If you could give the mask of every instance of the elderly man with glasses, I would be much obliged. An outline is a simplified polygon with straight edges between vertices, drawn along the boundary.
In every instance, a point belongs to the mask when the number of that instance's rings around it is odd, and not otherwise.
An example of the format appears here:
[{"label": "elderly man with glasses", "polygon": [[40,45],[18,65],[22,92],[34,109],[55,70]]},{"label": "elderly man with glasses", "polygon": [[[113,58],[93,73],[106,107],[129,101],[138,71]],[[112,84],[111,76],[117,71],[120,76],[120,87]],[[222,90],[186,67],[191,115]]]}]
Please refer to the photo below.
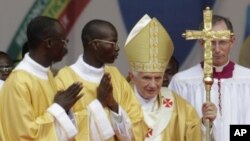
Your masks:
[{"label": "elderly man with glasses", "polygon": [[79,134],[75,137],[76,141],[83,140],[101,141],[106,140],[112,141],[117,140],[124,140],[129,141],[134,139],[142,141],[143,134],[141,136],[140,126],[143,119],[143,115],[139,104],[136,99],[130,86],[118,70],[117,68],[111,65],[106,65],[114,62],[118,55],[119,47],[117,42],[118,36],[116,29],[111,23],[101,20],[92,20],[85,25],[82,31],[83,55],[80,55],[77,61],[73,64],[60,70],[57,76],[58,87],[64,88],[76,81],[79,81],[83,83],[84,87],[83,91],[85,95],[73,108],[75,118],[79,129]]}]

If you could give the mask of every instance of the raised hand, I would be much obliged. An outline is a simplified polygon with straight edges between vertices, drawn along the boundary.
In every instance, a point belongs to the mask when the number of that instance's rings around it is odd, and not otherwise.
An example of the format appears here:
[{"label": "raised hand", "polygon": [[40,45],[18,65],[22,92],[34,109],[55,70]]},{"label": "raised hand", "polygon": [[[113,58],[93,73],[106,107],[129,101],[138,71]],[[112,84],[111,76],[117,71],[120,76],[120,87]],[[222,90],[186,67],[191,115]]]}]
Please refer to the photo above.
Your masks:
[{"label": "raised hand", "polygon": [[217,108],[214,103],[210,102],[205,102],[207,103],[203,103],[202,108],[202,112],[203,116],[202,119],[202,123],[206,123],[205,122],[207,119],[211,122],[213,122],[215,119],[217,115]]},{"label": "raised hand", "polygon": [[117,113],[118,113],[118,105],[113,96],[113,87],[111,81],[111,77],[109,73],[105,73],[101,80],[101,81],[97,89],[97,98],[101,103],[104,106],[102,107],[107,107],[111,109],[113,111]]},{"label": "raised hand", "polygon": [[58,91],[56,95],[55,94],[54,102],[58,104],[62,107],[63,107],[66,112],[68,112],[73,105],[83,96],[83,94],[79,94],[79,93],[82,89],[83,88],[82,83],[78,82],[74,83],[65,90],[62,90]]}]

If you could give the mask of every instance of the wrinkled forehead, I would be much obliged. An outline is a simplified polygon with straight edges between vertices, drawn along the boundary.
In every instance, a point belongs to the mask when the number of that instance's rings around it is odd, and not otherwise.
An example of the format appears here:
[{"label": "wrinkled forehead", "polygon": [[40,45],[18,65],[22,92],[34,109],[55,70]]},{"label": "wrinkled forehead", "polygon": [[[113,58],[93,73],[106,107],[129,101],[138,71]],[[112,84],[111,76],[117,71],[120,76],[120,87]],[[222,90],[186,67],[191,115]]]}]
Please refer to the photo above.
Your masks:
[{"label": "wrinkled forehead", "polygon": [[164,72],[138,72],[138,75],[143,76],[154,77],[163,76],[164,74]]}]

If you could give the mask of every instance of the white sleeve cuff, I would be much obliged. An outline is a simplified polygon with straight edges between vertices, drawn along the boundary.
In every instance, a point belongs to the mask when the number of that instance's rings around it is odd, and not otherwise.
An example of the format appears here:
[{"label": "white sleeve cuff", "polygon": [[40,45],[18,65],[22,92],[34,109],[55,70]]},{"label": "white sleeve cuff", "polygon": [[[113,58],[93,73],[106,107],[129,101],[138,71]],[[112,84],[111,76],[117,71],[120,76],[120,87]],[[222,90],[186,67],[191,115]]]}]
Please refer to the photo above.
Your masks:
[{"label": "white sleeve cuff", "polygon": [[[94,100],[89,104],[88,108],[90,111],[92,116],[91,117],[95,122],[96,123],[95,126],[97,126],[97,129],[100,129],[98,130],[102,132],[95,131],[92,131],[90,132],[97,133],[101,134],[101,137],[106,140],[113,136],[115,134],[112,127],[110,122],[104,109],[102,105],[99,101],[99,100],[96,99]],[[92,129],[90,130],[95,130],[93,129]]]},{"label": "white sleeve cuff", "polygon": [[110,112],[111,122],[116,134],[120,140],[130,140],[132,139],[132,135],[130,129],[131,131],[132,126],[131,122],[125,111],[119,106],[119,112],[118,114],[114,112]]},{"label": "white sleeve cuff", "polygon": [[122,121],[122,116],[121,111],[122,109],[119,105],[118,108],[118,113],[115,112],[111,110],[110,115],[111,113],[111,117],[113,117],[116,122],[121,123]]},{"label": "white sleeve cuff", "polygon": [[78,132],[75,126],[72,122],[68,115],[67,115],[65,111],[59,104],[55,103],[51,105],[47,110],[47,112],[49,112],[56,120],[59,124],[60,126],[64,131],[69,139],[74,137]]}]

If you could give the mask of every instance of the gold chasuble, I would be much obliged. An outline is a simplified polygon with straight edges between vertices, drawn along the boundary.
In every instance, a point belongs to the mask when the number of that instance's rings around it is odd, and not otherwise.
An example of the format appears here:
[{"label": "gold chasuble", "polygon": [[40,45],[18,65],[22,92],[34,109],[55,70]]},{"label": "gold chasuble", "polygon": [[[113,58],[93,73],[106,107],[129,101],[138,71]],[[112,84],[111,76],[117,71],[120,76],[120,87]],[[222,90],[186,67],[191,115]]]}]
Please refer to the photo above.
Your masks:
[{"label": "gold chasuble", "polygon": [[160,96],[158,98],[156,102],[159,104],[159,109],[156,110],[151,112],[150,113],[145,111],[144,114],[144,119],[145,123],[143,129],[143,134],[146,135],[145,141],[201,141],[201,127],[200,120],[198,117],[197,113],[191,105],[189,104],[182,98],[168,89],[163,87],[162,87]]},{"label": "gold chasuble", "polygon": [[[1,126],[0,128],[2,141],[58,141],[55,124],[54,123],[55,120],[52,115],[46,112],[49,107],[53,102],[54,96],[56,90],[54,82],[48,79],[48,73],[52,73],[48,70],[43,70],[34,65],[30,65],[31,59],[27,59],[27,55],[24,60],[17,67],[11,74],[5,82],[1,90],[0,97],[0,118]],[[41,77],[37,77],[38,73]],[[24,66],[26,67],[19,67]]]},{"label": "gold chasuble", "polygon": [[57,91],[56,84],[52,74],[49,67],[45,68],[36,62],[27,54],[26,54],[23,60],[19,63],[5,82],[1,90],[0,95],[0,122],[1,124],[0,129],[1,137],[2,141],[70,141],[74,138],[77,133],[77,130],[74,124],[63,108],[58,104],[54,103],[54,97]]},{"label": "gold chasuble", "polygon": [[[197,113],[193,107],[187,102],[179,96],[168,89],[163,87],[160,89],[160,93],[154,97],[150,99],[144,99],[141,95],[138,90],[142,86],[138,86],[132,84],[136,96],[142,107],[144,115],[144,125],[142,129],[145,141],[201,141],[201,123]],[[136,74],[139,75],[138,73],[159,73],[163,75],[166,67],[173,52],[173,44],[171,39],[168,33],[156,18],[151,19],[148,15],[144,15],[134,27],[130,33],[125,44],[125,51],[130,67],[131,73],[136,76]],[[150,86],[143,85],[141,92],[146,91],[145,89],[150,89]],[[151,79],[150,75],[146,79],[150,79],[147,82],[151,83],[151,81],[158,81]],[[144,80],[144,78],[134,78],[134,79],[140,79],[136,81]],[[140,85],[138,81],[136,84]],[[153,85],[158,85],[154,83]],[[143,83],[144,81],[139,82]]]},{"label": "gold chasuble", "polygon": [[[102,136],[98,134],[104,134],[105,130],[101,130],[101,132],[98,128],[93,136],[90,130],[93,130],[91,124],[91,120],[95,120],[92,118],[90,119],[91,114],[89,106],[94,101],[97,99],[97,89],[100,80],[105,72],[109,73],[111,76],[111,81],[113,88],[113,94],[114,98],[117,102],[121,108],[125,110],[133,125],[133,129],[134,137],[136,141],[143,141],[143,136],[141,131],[141,127],[143,123],[143,115],[140,105],[137,101],[135,96],[133,95],[133,91],[130,86],[125,79],[115,67],[111,66],[104,66],[103,70],[97,72],[89,70],[89,66],[83,61],[83,57],[81,54],[75,64],[71,65],[70,67],[66,67],[60,70],[56,78],[57,82],[59,88],[65,88],[77,81],[82,82],[83,84],[83,90],[84,96],[73,106],[73,110],[79,132],[75,139],[78,141],[89,141],[93,140],[94,136]],[[110,113],[112,112],[107,108],[103,110],[107,113],[101,116],[107,116],[109,124],[111,119]],[[113,141],[118,140],[113,134],[109,139],[104,139],[108,141]],[[92,80],[97,82],[91,82]],[[90,79],[91,75],[93,77]],[[101,115],[100,112],[99,119]],[[103,107],[100,108],[103,109]]]}]

